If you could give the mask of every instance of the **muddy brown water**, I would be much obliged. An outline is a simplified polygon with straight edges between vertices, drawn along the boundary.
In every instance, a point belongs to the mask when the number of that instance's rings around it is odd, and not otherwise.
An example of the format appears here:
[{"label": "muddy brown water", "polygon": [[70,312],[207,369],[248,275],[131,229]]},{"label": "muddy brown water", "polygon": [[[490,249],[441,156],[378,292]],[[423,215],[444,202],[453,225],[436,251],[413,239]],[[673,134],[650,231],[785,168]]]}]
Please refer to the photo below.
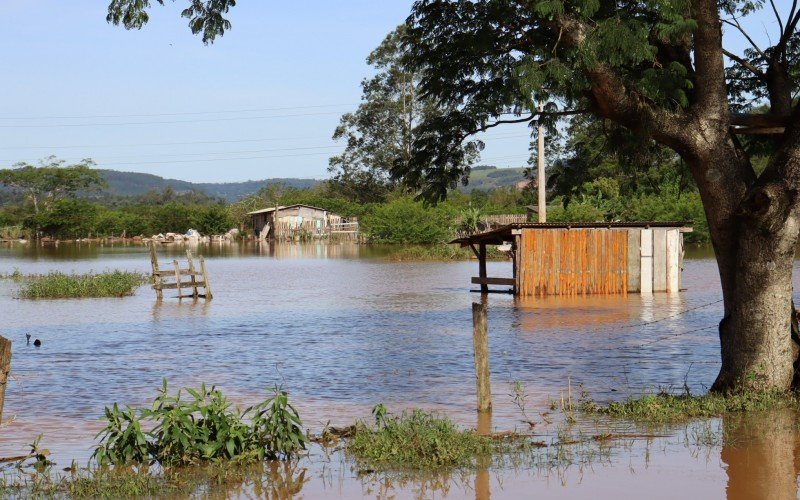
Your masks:
[{"label": "muddy brown water", "polygon": [[[176,300],[167,291],[161,304],[147,286],[128,298],[30,301],[14,299],[16,283],[0,279],[0,333],[13,341],[12,377],[7,390],[4,423],[0,429],[0,456],[16,455],[40,433],[58,465],[88,461],[103,407],[112,403],[147,405],[165,377],[173,388],[213,383],[242,407],[263,397],[264,389],[280,383],[290,394],[309,429],[318,431],[327,423],[343,425],[368,416],[374,404],[381,402],[394,412],[417,407],[440,411],[467,427],[476,427],[471,314],[470,278],[478,270],[475,262],[419,263],[386,261],[386,248],[328,244],[263,246],[248,244],[198,247],[206,257],[215,298],[211,301]],[[662,388],[706,390],[719,368],[716,326],[721,314],[719,279],[710,250],[688,248],[683,277],[685,292],[674,294],[516,299],[504,294],[489,295],[490,359],[494,405],[491,427],[497,430],[523,429],[520,411],[511,399],[513,381],[519,380],[528,396],[526,411],[537,417],[571,385],[575,393],[585,390],[596,400],[607,401]],[[596,457],[578,456],[570,466],[540,467],[527,462],[490,467],[480,472],[415,478],[358,476],[344,458],[315,452],[291,471],[277,469],[270,474],[286,482],[302,474],[300,492],[304,497],[515,498],[542,495],[549,498],[677,498],[795,498],[800,446],[795,412],[704,422],[718,438],[711,443],[701,438],[707,427],[671,428],[662,438],[634,439]],[[120,269],[150,272],[146,249],[140,245],[63,244],[47,246],[7,244],[0,246],[0,273]],[[259,495],[250,484],[219,492],[221,496]],[[489,262],[490,276],[510,276],[510,263]],[[183,247],[162,248],[162,263],[182,256]],[[43,341],[40,349],[25,343],[26,332]]]}]

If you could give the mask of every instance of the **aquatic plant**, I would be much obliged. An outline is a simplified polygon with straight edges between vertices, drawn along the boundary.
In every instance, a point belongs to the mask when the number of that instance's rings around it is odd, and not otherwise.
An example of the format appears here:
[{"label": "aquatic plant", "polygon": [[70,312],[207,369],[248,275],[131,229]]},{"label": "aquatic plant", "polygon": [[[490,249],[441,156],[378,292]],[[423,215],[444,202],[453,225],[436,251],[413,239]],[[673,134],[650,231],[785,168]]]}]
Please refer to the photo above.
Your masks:
[{"label": "aquatic plant", "polygon": [[716,393],[694,396],[685,393],[673,394],[666,392],[647,394],[637,398],[632,397],[622,402],[612,402],[605,405],[600,405],[587,399],[582,401],[579,407],[580,411],[587,415],[603,415],[625,419],[637,422],[648,422],[659,423],[683,421],[700,418],[717,417],[725,414],[755,411],[764,411],[795,406],[799,403],[798,398],[795,394],[778,391],[742,391],[724,395]]},{"label": "aquatic plant", "polygon": [[22,284],[18,294],[20,298],[29,299],[71,298],[118,297],[131,296],[137,288],[147,282],[147,277],[140,273],[115,270],[100,273],[90,272],[86,274],[67,274],[57,271],[41,275],[22,275],[18,273],[10,277]]},{"label": "aquatic plant", "polygon": [[471,431],[460,430],[450,419],[417,409],[394,416],[387,413],[383,405],[377,405],[373,411],[375,419],[374,425],[368,425],[362,422],[356,424],[353,434],[347,442],[346,451],[362,467],[376,468],[423,469],[446,467],[459,467],[472,465],[475,458],[490,455],[494,449],[490,437],[478,435]]},{"label": "aquatic plant", "polygon": [[[96,436],[101,439],[92,455],[100,465],[158,463],[164,466],[171,466],[223,461],[252,462],[268,459],[289,459],[305,448],[307,439],[298,413],[288,400],[288,395],[277,387],[273,388],[273,394],[262,402],[243,411],[233,407],[218,389],[201,385],[200,389],[185,388],[191,398],[184,398],[181,390],[171,397],[165,380],[150,409],[137,410],[130,408],[120,409],[117,404],[105,408],[106,427]],[[150,431],[143,430],[143,423],[153,424]]]}]

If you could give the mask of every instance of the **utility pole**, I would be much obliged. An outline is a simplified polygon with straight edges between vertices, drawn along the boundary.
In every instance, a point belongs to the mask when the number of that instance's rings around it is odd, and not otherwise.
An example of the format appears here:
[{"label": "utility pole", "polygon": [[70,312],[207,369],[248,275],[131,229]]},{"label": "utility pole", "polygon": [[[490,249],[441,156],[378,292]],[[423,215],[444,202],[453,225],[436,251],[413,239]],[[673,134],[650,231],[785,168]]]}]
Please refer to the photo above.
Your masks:
[{"label": "utility pole", "polygon": [[541,123],[541,118],[544,106],[540,103],[538,108],[540,121],[537,129],[538,155],[538,163],[537,167],[538,173],[538,223],[544,223],[547,221],[546,206],[546,187],[545,164],[544,156],[545,154],[544,129]]}]

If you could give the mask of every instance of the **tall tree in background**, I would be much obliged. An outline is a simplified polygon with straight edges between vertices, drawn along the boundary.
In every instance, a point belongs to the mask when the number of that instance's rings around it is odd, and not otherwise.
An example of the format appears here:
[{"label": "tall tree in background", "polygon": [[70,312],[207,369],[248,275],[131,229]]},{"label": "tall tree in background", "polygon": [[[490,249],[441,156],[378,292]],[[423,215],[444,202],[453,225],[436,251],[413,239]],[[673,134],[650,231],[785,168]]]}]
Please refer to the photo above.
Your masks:
[{"label": "tall tree in background", "polygon": [[[561,111],[544,113],[549,119],[559,114],[587,113],[671,148],[688,165],[702,197],[720,272],[725,312],[719,327],[722,367],[712,389],[724,391],[745,387],[789,389],[793,382],[798,351],[791,338],[792,300],[792,268],[800,221],[800,110],[794,100],[798,87],[797,27],[800,17],[798,2],[715,0],[479,0],[473,1],[419,0],[414,5],[404,43],[409,53],[406,63],[421,75],[421,95],[457,109],[441,118],[420,124],[423,139],[415,140],[412,161],[392,171],[435,199],[447,196],[447,188],[465,172],[450,161],[460,145],[473,133],[505,123],[541,120],[534,103],[540,100],[557,100],[563,104]],[[778,29],[769,36],[772,46],[735,55],[723,35],[723,29],[745,33],[762,25],[748,26],[747,14],[765,6],[776,16]],[[746,75],[749,93],[763,98],[770,109],[767,113],[734,114],[731,107],[742,97],[725,68],[725,56]],[[739,134],[771,134],[768,164],[758,176]]]},{"label": "tall tree in background", "polygon": [[41,210],[49,210],[54,203],[64,198],[72,196],[81,191],[90,191],[104,186],[105,182],[98,171],[91,169],[94,163],[91,159],[85,159],[76,164],[64,166],[65,161],[51,156],[40,161],[39,167],[24,163],[18,163],[11,169],[0,170],[0,184],[20,192],[31,202],[35,214],[39,214]]},{"label": "tall tree in background", "polygon": [[[376,76],[362,81],[362,102],[356,111],[343,115],[332,139],[346,141],[346,147],[342,154],[331,158],[329,170],[332,175],[333,186],[349,199],[364,202],[381,202],[389,192],[396,187],[395,179],[390,176],[395,164],[409,165],[412,155],[412,146],[422,132],[418,127],[419,123],[441,119],[448,111],[437,105],[430,99],[422,98],[418,90],[419,75],[404,68],[401,63],[402,52],[400,42],[406,27],[402,26],[387,36],[378,48],[369,55],[366,62],[377,70]],[[480,145],[475,143],[460,147],[453,167],[464,168],[476,158]]]}]

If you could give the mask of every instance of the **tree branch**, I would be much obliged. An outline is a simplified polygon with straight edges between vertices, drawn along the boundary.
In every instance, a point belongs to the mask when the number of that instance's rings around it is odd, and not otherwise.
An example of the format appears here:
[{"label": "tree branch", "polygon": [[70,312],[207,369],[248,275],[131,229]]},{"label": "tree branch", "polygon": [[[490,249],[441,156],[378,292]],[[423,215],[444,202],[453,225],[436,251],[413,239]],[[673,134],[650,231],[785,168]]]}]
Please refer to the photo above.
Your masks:
[{"label": "tree branch", "polygon": [[722,51],[725,56],[734,61],[738,63],[743,67],[752,73],[757,77],[762,80],[766,80],[766,74],[757,67],[745,59],[739,56],[734,54],[727,50],[723,48]]},{"label": "tree branch", "polygon": [[780,28],[781,33],[783,34],[784,32],[784,26],[781,18],[775,5],[774,0],[769,0],[774,14],[776,18]]},{"label": "tree branch", "polygon": [[762,57],[767,58],[766,54],[762,51],[749,35],[744,30],[741,26],[737,19],[733,17],[733,21],[726,19],[721,19],[721,22],[729,25],[734,27],[748,40],[751,45]]},{"label": "tree branch", "polygon": [[719,10],[716,0],[692,0],[692,12],[697,23],[697,27],[693,35],[695,66],[695,92],[696,101],[693,105],[701,115],[710,116],[722,121],[728,113],[728,101],[725,77]]}]

